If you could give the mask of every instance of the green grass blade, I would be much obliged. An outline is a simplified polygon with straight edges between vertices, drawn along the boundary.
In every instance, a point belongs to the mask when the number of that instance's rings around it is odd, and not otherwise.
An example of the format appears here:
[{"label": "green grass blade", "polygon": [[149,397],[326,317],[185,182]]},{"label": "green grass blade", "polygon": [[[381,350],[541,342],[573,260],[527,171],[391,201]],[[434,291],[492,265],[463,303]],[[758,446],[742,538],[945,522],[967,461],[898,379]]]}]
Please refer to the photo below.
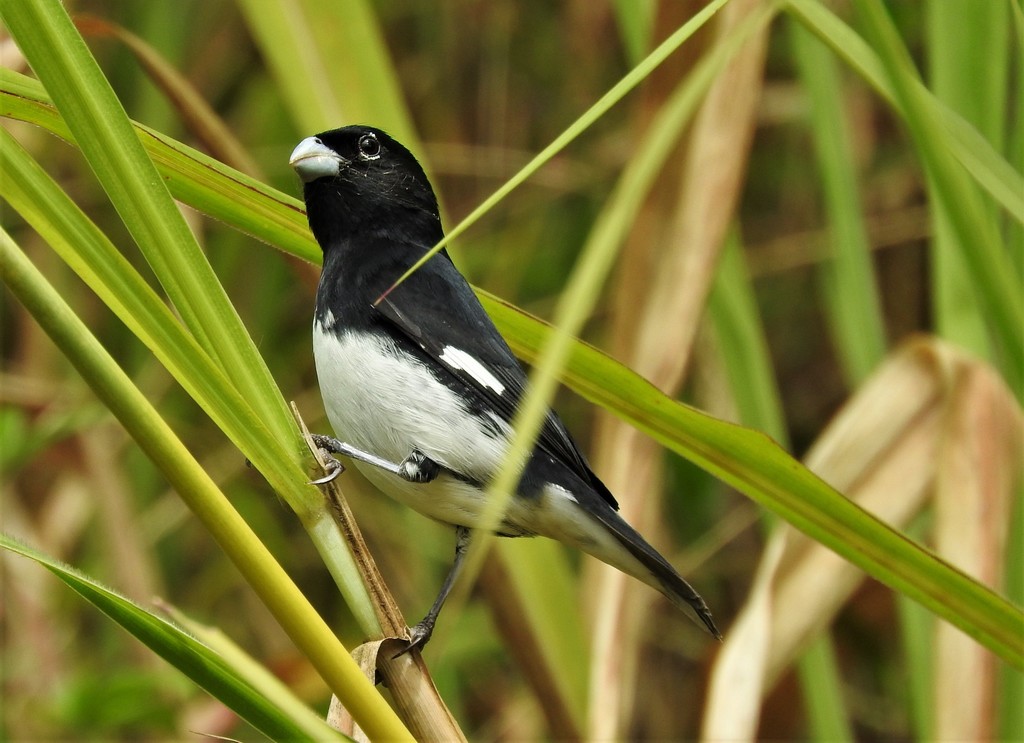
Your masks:
[{"label": "green grass blade", "polygon": [[[1011,522],[1007,544],[1008,563],[1004,579],[1010,599],[1020,605],[1024,605],[1024,480],[1018,484],[1015,494],[1015,506],[1011,513]],[[1024,674],[1021,670],[1007,667],[1001,670],[1000,686],[1001,696],[997,709],[998,721],[997,731],[1003,739],[1010,740],[1024,728],[1024,707],[1018,703],[1024,697]]]},{"label": "green grass blade", "polygon": [[88,576],[0,533],[0,547],[33,560],[41,565],[160,656],[266,736],[272,740],[294,739],[347,740],[293,697],[284,705],[260,693],[249,684],[233,664],[180,628],[103,586]]},{"label": "green grass blade", "polygon": [[852,388],[866,378],[885,355],[886,340],[878,289],[874,278],[870,246],[864,221],[853,154],[852,137],[842,103],[842,85],[836,61],[827,48],[809,32],[797,24],[790,24],[795,59],[802,84],[807,92],[810,105],[810,127],[822,183],[822,193],[829,229],[830,257],[819,270],[823,286],[830,327],[847,382]]},{"label": "green grass blade", "polygon": [[[497,527],[542,425],[575,338],[590,312],[629,228],[635,221],[642,203],[689,120],[715,78],[747,40],[771,18],[774,12],[772,5],[768,5],[759,13],[753,14],[737,31],[704,57],[661,108],[632,157],[593,227],[555,311],[554,327],[534,363],[527,393],[520,402],[513,422],[514,434],[502,466],[488,486],[487,510],[482,514],[482,522]],[[476,539],[465,572],[472,577],[478,570],[489,539],[487,535]]]},{"label": "green grass blade", "polygon": [[266,62],[289,112],[299,131],[308,135],[348,123],[371,123],[388,131],[415,152],[419,151],[419,139],[406,107],[400,85],[371,4],[362,0],[239,0],[237,4]]},{"label": "green grass blade", "polygon": [[[983,189],[1007,210],[1010,217],[1020,223],[1024,223],[1024,176],[1002,157],[982,135],[959,115],[947,106],[934,99],[918,81],[919,91],[932,101],[932,116],[947,131],[949,149]],[[824,5],[816,0],[787,0],[787,10],[825,43],[856,72],[880,95],[902,112],[901,106],[877,54],[856,32],[844,23]]]},{"label": "green grass blade", "polygon": [[978,191],[949,150],[947,134],[934,116],[932,100],[920,84],[912,61],[883,5],[877,0],[857,0],[856,5],[873,41],[925,168],[936,199],[933,208],[947,220],[958,245],[962,263],[967,267],[978,303],[985,310],[990,330],[997,342],[1000,365],[1018,398],[1024,393],[1024,289],[1012,269],[993,220],[985,212]]},{"label": "green grass blade", "polygon": [[[958,113],[997,151],[1003,151],[1008,78],[1008,6],[1003,2],[978,4],[957,0],[930,0],[925,6],[925,42],[929,48],[927,78],[936,98]],[[993,359],[993,350],[977,290],[964,259],[964,252],[975,248],[961,243],[945,209],[933,209],[930,254],[931,305],[936,333],[981,358]],[[941,662],[934,649],[935,619],[903,599],[898,604],[906,655],[913,717],[919,739],[933,739],[937,716],[935,712],[935,666]],[[928,181],[928,201],[938,203],[942,200],[933,179]],[[990,200],[983,204],[983,215],[994,221],[997,214]]]},{"label": "green grass blade", "polygon": [[812,739],[834,743],[852,743],[856,740],[849,719],[849,713],[843,699],[843,679],[833,644],[826,633],[812,642],[799,658],[798,671],[804,696]]},{"label": "green grass blade", "polygon": [[656,5],[650,0],[614,0],[613,9],[630,65],[640,63],[650,46],[656,10]]},{"label": "green grass blade", "polygon": [[[936,96],[964,117],[997,149],[1002,149],[1008,67],[1008,7],[1002,3],[989,3],[979,6],[960,0],[933,1],[926,5],[926,27],[930,52],[928,56],[930,81]],[[992,358],[984,321],[961,254],[972,246],[960,245],[953,227],[944,211],[934,213],[932,249],[932,293],[936,327],[941,335],[982,358]],[[930,182],[930,199],[937,202],[940,197]],[[985,209],[990,218],[995,215],[992,209]]]},{"label": "green grass blade", "polygon": [[[640,376],[585,343],[576,342],[562,380],[585,398],[610,410],[670,449],[737,489],[882,582],[920,602],[932,612],[954,624],[1018,668],[1024,663],[1024,614],[1001,597],[866,512],[828,486],[765,435],[714,418],[665,396]],[[535,359],[551,328],[491,295],[481,294],[484,304],[518,355],[530,362]]]},{"label": "green grass blade", "polygon": [[203,469],[195,461],[162,418],[70,308],[7,235],[0,230],[0,276],[17,297],[168,480],[218,542],[288,634],[371,737],[411,739],[401,722],[365,677],[339,641]]},{"label": "green grass blade", "polygon": [[781,400],[775,380],[768,346],[760,320],[755,298],[737,235],[733,232],[727,239],[709,298],[709,312],[723,356],[724,366],[729,377],[729,385],[744,423],[766,433],[785,445],[787,434]]},{"label": "green grass blade", "polygon": [[426,262],[431,256],[456,239],[501,201],[605,114],[617,103],[645,79],[688,39],[717,13],[728,0],[713,0],[673,33],[637,65],[633,68],[519,171],[451,229],[438,243],[391,285],[393,289]]},{"label": "green grass blade", "polygon": [[[309,235],[302,202],[249,177],[176,140],[137,123],[133,123],[136,133],[174,197],[197,208],[244,233],[310,262],[319,263],[322,252]],[[32,123],[76,146],[74,138],[39,81],[0,66],[0,115]]]},{"label": "green grass blade", "polygon": [[[925,608],[901,596],[897,609],[903,653],[908,668],[906,673],[910,723],[918,740],[934,740],[935,715],[934,710],[934,641],[936,620]],[[919,534],[923,529],[915,529]]]},{"label": "green grass blade", "polygon": [[294,424],[272,377],[141,144],[114,93],[58,0],[26,0],[2,6],[4,18],[12,35],[51,96],[101,184],[192,333],[254,407],[276,437],[296,442],[292,456],[298,461],[299,449]]},{"label": "green grass blade", "polygon": [[[1021,122],[1024,118],[1024,10],[1019,3],[1011,3],[1011,32],[1015,42],[1013,46],[1013,77],[1016,81],[1016,86],[1010,89],[1010,109],[1007,116],[1007,122]],[[1024,224],[1005,221],[1006,243],[1018,275],[1024,281]],[[1009,162],[1014,164],[1018,172],[1024,173],[1024,127],[1011,126],[1008,133],[1006,151]],[[1020,728],[1024,730],[1024,719]]]}]

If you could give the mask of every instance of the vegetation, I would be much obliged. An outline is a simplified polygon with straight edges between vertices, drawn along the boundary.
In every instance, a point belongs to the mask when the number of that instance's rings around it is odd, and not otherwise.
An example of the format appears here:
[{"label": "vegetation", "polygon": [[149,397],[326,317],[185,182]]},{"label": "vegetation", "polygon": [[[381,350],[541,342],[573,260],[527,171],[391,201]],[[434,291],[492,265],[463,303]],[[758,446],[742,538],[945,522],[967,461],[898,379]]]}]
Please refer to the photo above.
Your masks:
[{"label": "vegetation", "polygon": [[[522,739],[969,739],[1024,736],[1024,518],[1021,511],[1024,369],[1024,64],[1024,13],[1016,0],[822,3],[815,1],[424,3],[293,0],[119,3],[22,0],[4,5],[4,65],[0,72],[0,258],[4,372],[0,383],[4,596],[3,731],[8,739],[338,738],[324,720],[332,693],[371,738]],[[727,639],[715,644],[648,588],[547,541],[493,540],[480,544],[425,653],[393,659],[392,643],[356,645],[395,634],[424,613],[451,559],[452,532],[381,498],[350,469],[327,493],[306,483],[317,469],[288,401],[312,431],[326,431],[308,340],[319,251],[307,231],[287,153],[303,136],[356,121],[385,127],[420,155],[443,201],[453,255],[534,377],[517,429],[523,447],[551,398],[628,515],[703,593]],[[516,478],[513,456],[496,489]],[[356,663],[384,679],[375,689]]]}]

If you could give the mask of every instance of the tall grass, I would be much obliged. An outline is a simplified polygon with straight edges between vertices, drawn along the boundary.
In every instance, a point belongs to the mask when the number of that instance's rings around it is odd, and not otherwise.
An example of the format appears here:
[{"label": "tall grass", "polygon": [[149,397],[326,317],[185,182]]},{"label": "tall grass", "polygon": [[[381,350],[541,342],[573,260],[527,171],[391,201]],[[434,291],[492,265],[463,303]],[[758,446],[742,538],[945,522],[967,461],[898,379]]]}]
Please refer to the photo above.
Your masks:
[{"label": "tall grass", "polygon": [[[1020,512],[1024,183],[1017,102],[1023,21],[1015,3],[938,0],[918,6],[862,0],[842,19],[814,0],[768,3],[391,4],[315,2],[93,3],[75,32],[54,0],[5,5],[3,19],[41,84],[8,46],[1,77],[4,365],[0,414],[4,528],[4,545],[6,737],[168,738],[194,731],[245,738],[242,719],[271,737],[314,735],[317,723],[230,645],[194,643],[152,612],[152,596],[226,633],[323,718],[332,691],[374,738],[401,734],[509,738],[933,738],[1019,735],[1023,618],[1001,576],[1019,574]],[[286,403],[294,398],[312,430],[324,430],[307,335],[318,251],[307,232],[286,154],[301,136],[356,120],[387,127],[421,156],[443,198],[457,258],[519,356],[535,364],[537,403],[561,380],[583,398],[557,395],[556,404],[634,520],[706,596],[727,636],[720,650],[650,592],[546,542],[497,543],[449,607],[423,657],[382,666],[397,716],[349,663],[349,650],[390,625],[360,549],[307,478],[312,465]],[[422,614],[451,556],[451,533],[381,499],[351,471],[340,482],[386,582],[410,620]],[[28,554],[193,679],[184,681],[24,559]],[[973,693],[951,704],[950,685],[968,672]],[[884,526],[844,496],[893,521]],[[131,437],[113,433],[109,409]]]}]

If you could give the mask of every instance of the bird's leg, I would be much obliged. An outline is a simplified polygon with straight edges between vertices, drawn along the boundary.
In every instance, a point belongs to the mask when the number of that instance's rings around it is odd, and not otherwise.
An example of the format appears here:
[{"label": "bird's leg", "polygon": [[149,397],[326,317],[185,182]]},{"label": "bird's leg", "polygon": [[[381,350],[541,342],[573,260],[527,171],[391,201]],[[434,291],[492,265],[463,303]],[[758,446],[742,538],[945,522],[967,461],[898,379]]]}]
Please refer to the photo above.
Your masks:
[{"label": "bird's leg", "polygon": [[311,434],[312,441],[320,448],[327,465],[328,473],[324,477],[311,481],[311,484],[318,485],[325,484],[333,480],[344,471],[344,466],[332,455],[341,454],[350,458],[368,463],[398,475],[400,466],[357,448],[330,436],[318,434]]},{"label": "bird's leg", "polygon": [[317,485],[324,484],[333,480],[345,469],[332,454],[341,454],[352,459],[365,462],[396,475],[408,481],[416,483],[426,483],[436,478],[442,467],[415,448],[401,463],[397,464],[329,436],[317,434],[310,434],[313,441],[326,455],[328,475],[311,482]]},{"label": "bird's leg", "polygon": [[431,637],[438,616],[448,596],[461,569],[470,541],[470,529],[463,526],[456,526],[456,538],[455,558],[438,595],[426,616],[410,630],[410,644],[393,657],[398,657],[414,648],[422,649]]}]

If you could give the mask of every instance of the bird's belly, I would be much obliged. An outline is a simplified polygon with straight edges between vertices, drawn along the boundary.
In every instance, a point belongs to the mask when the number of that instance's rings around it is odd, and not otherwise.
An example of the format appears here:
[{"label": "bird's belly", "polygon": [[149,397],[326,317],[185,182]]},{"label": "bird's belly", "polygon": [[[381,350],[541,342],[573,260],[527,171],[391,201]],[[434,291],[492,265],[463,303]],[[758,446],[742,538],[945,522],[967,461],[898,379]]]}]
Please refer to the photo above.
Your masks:
[{"label": "bird's belly", "polygon": [[[446,468],[478,482],[487,482],[499,466],[507,445],[507,434],[484,425],[480,418],[468,411],[461,399],[424,367],[410,363],[409,357],[386,338],[355,331],[337,334],[316,324],[313,333],[314,356],[325,409],[336,436],[347,443],[398,464],[416,449]],[[383,492],[432,518],[451,523],[465,523],[480,510],[480,490],[475,486],[444,474],[431,483],[410,483],[390,473],[365,465],[359,468]]]},{"label": "bird's belly", "polygon": [[485,499],[484,491],[476,485],[462,481],[443,473],[429,483],[413,483],[366,463],[354,462],[360,472],[379,490],[399,502],[434,520],[444,523],[476,528],[482,524]]}]

